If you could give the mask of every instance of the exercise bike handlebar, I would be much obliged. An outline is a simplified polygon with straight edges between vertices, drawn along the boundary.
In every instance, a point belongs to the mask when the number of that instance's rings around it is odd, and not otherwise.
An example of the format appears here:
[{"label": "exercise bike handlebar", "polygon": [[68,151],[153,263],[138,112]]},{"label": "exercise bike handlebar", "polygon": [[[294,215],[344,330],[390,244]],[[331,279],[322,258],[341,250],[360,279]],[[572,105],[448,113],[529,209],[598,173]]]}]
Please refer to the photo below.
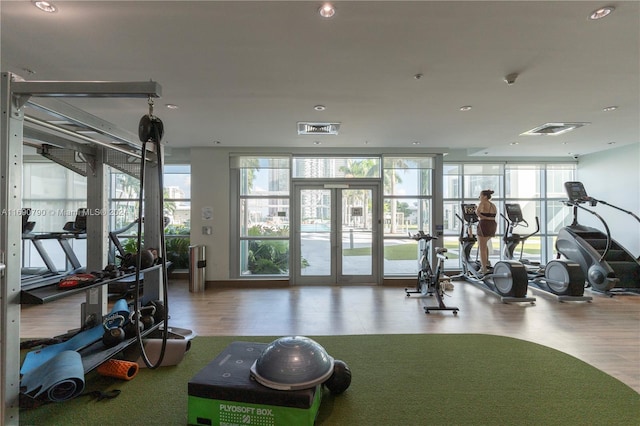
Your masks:
[{"label": "exercise bike handlebar", "polygon": [[413,235],[409,233],[409,237],[417,241],[423,240],[426,241],[436,240],[439,238],[429,235],[431,234],[426,234],[422,231],[418,231],[418,233],[414,234]]}]

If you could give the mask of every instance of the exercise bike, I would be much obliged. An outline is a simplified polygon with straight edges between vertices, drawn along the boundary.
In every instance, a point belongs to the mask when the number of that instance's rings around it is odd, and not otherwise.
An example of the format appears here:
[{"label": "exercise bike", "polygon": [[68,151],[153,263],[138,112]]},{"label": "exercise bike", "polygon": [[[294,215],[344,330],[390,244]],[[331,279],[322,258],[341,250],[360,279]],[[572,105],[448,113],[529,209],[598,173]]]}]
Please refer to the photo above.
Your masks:
[{"label": "exercise bike", "polygon": [[459,310],[457,307],[447,307],[444,302],[443,298],[444,294],[444,289],[440,281],[440,276],[443,268],[444,262],[447,258],[445,254],[447,250],[446,248],[436,247],[435,252],[438,259],[435,272],[432,269],[429,260],[429,251],[430,241],[438,239],[421,231],[417,233],[409,236],[420,244],[420,240],[425,242],[421,250],[421,256],[419,262],[419,268],[415,291],[405,287],[406,296],[409,297],[413,294],[418,294],[430,296],[434,294],[438,302],[438,306],[425,306],[424,309],[428,315],[431,311],[452,311],[455,316]]},{"label": "exercise bike", "polygon": [[[503,239],[504,244],[503,253],[503,259],[512,260],[516,260],[525,266],[530,285],[540,290],[553,295],[561,302],[570,301],[591,301],[592,297],[584,295],[584,289],[585,279],[579,264],[572,261],[561,259],[553,260],[545,265],[523,258],[524,245],[528,238],[536,234],[540,231],[539,217],[535,217],[536,223],[536,229],[531,233],[524,235],[515,232],[516,227],[527,228],[530,224],[524,219],[520,204],[504,204],[507,215],[501,214],[506,223],[506,229]],[[520,246],[519,258],[515,259],[514,252]]]},{"label": "exercise bike", "polygon": [[527,296],[528,280],[526,269],[522,263],[511,260],[504,260],[496,262],[495,266],[491,267],[489,274],[482,274],[480,260],[471,260],[471,251],[477,241],[477,237],[473,232],[473,227],[478,221],[475,204],[461,204],[464,218],[456,213],[456,217],[461,221],[461,228],[459,237],[460,247],[460,253],[463,269],[462,274],[452,277],[452,279],[463,279],[498,296],[503,303],[522,302],[527,302],[534,304],[537,298]]}]

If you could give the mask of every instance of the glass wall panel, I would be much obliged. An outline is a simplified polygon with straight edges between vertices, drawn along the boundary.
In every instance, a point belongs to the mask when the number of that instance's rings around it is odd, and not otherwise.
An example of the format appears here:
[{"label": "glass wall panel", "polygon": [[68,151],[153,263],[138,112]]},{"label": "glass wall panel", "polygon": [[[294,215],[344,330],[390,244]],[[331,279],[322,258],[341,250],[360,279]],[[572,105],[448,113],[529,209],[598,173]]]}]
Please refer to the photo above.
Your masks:
[{"label": "glass wall panel", "polygon": [[[430,216],[431,199],[425,198],[384,198],[384,253],[385,263],[384,270],[386,275],[403,275],[417,273],[417,249],[414,241],[408,238],[410,234],[415,234],[419,229],[430,234],[431,224]],[[414,246],[415,250],[409,248]]]},{"label": "glass wall panel", "polygon": [[241,236],[275,236],[288,237],[289,231],[289,198],[243,198],[240,203],[240,224]]},{"label": "glass wall panel", "polygon": [[540,165],[507,165],[505,168],[505,198],[540,198],[541,192],[541,179],[542,171]]},{"label": "glass wall panel", "polygon": [[232,218],[232,225],[236,231],[233,235],[240,240],[238,246],[240,252],[232,254],[231,258],[238,261],[240,275],[288,275],[289,267],[290,168],[290,157],[233,156],[230,160],[231,169],[238,169],[238,181],[239,206],[238,217]]},{"label": "glass wall panel", "polygon": [[571,224],[573,219],[573,213],[572,208],[565,205],[560,201],[547,201],[547,229],[549,234],[557,234],[560,229]]},{"label": "glass wall panel", "polygon": [[240,194],[243,195],[273,196],[282,195],[287,196],[289,193],[289,169],[279,169],[269,168],[265,169],[259,168],[248,168],[240,170],[240,177],[241,181]]},{"label": "glass wall panel", "polygon": [[293,177],[310,179],[317,178],[378,178],[381,176],[380,167],[380,157],[295,157],[293,160]]},{"label": "glass wall panel", "polygon": [[575,180],[575,165],[552,164],[547,166],[547,183],[546,198],[558,198],[567,199],[567,195],[564,186],[564,182]]},{"label": "glass wall panel", "polygon": [[240,240],[240,272],[242,276],[251,275],[288,275],[289,265],[289,240],[267,240],[253,239],[251,240]]}]

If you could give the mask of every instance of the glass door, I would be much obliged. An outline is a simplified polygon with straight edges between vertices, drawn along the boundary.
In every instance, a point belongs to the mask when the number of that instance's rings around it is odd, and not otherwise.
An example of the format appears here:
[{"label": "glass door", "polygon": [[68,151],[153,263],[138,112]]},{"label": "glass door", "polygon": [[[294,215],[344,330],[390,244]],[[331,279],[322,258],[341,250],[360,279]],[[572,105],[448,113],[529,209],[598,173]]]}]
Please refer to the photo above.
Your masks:
[{"label": "glass door", "polygon": [[295,285],[358,284],[356,283],[377,284],[380,275],[378,257],[380,252],[379,243],[379,224],[377,206],[377,185],[331,183],[310,185],[306,184],[294,185],[295,208],[294,221],[293,279]]}]

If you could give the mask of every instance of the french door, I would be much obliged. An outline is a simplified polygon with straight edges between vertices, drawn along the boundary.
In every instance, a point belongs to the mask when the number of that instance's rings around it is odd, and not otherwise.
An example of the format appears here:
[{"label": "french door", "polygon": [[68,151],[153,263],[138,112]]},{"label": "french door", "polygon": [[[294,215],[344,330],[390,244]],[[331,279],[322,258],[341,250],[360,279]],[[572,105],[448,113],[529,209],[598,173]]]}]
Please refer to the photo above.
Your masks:
[{"label": "french door", "polygon": [[380,224],[378,206],[378,185],[346,182],[332,183],[294,183],[293,254],[291,261],[293,265],[293,281],[294,285],[367,284],[377,284],[381,273],[380,256]]}]

